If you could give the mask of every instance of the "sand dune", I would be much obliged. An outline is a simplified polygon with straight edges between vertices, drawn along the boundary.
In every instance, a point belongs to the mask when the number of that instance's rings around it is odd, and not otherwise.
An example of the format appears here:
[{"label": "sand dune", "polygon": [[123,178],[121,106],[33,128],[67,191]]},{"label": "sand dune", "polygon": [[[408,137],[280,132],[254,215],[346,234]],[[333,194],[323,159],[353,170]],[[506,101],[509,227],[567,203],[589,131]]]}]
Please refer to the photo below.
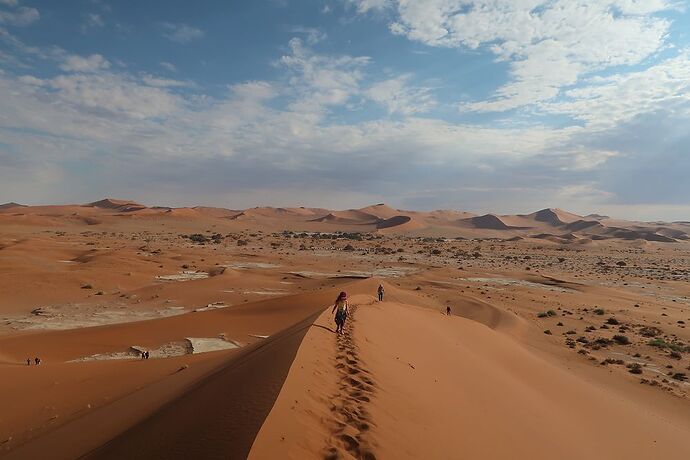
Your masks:
[{"label": "sand dune", "polygon": [[[250,458],[314,458],[322,456],[337,458],[544,458],[659,458],[683,459],[690,455],[690,445],[684,442],[690,425],[690,417],[680,409],[667,412],[639,405],[634,391],[629,388],[612,395],[608,389],[578,376],[565,366],[544,360],[503,332],[463,318],[447,317],[435,311],[395,302],[376,303],[360,298],[353,324],[346,337],[337,338],[322,329],[329,326],[330,315],[323,315],[307,334],[274,407],[254,442]],[[441,406],[454,409],[440,411]]]},{"label": "sand dune", "polygon": [[463,223],[467,223],[473,227],[478,229],[501,230],[507,230],[511,228],[510,226],[505,223],[502,219],[497,216],[493,214],[486,214],[486,215],[468,218],[461,221]]},{"label": "sand dune", "polygon": [[358,209],[339,210],[299,207],[290,208],[258,207],[242,210],[198,206],[191,208],[148,207],[131,201],[106,198],[85,205],[43,206],[14,207],[9,205],[0,209],[0,217],[20,224],[53,227],[63,223],[92,226],[108,223],[117,218],[139,219],[164,217],[187,221],[193,218],[215,220],[225,225],[233,223],[244,228],[258,224],[271,231],[294,230],[331,232],[335,231],[366,232],[379,230],[387,233],[472,238],[500,238],[503,232],[510,230],[512,234],[506,238],[518,236],[526,237],[532,234],[551,234],[553,242],[566,243],[566,239],[562,238],[563,230],[575,233],[582,237],[667,242],[689,239],[690,228],[680,223],[645,223],[614,220],[605,216],[593,215],[583,217],[560,209],[548,208],[530,214],[508,215],[485,214],[480,216],[465,212],[444,210],[425,212],[396,210],[382,203]]},{"label": "sand dune", "polygon": [[135,211],[142,210],[146,208],[146,206],[133,202],[123,200],[119,200],[108,198],[87,204],[86,206],[117,211],[120,212],[130,212]]},{"label": "sand dune", "polygon": [[[322,458],[626,458],[686,458],[690,408],[690,350],[687,225],[583,218],[559,210],[521,215],[474,215],[457,211],[399,211],[383,205],[340,211],[311,208],[257,208],[241,211],[210,207],[129,209],[139,205],[128,201],[106,200],[98,205],[32,206],[0,210],[0,407],[0,454],[9,458]],[[344,336],[335,337],[329,307],[340,290],[346,290],[354,309]],[[385,284],[385,302],[373,300],[379,282]],[[26,359],[41,356],[42,365],[27,365]],[[141,351],[150,351],[151,359],[141,360]]]},{"label": "sand dune", "polygon": [[26,205],[23,205],[18,203],[12,202],[7,202],[9,203],[0,204],[0,210],[3,210],[17,208],[26,207]]},{"label": "sand dune", "polygon": [[529,215],[525,216],[539,222],[542,222],[554,226],[559,226],[584,219],[580,216],[555,208],[549,208],[541,210]]}]

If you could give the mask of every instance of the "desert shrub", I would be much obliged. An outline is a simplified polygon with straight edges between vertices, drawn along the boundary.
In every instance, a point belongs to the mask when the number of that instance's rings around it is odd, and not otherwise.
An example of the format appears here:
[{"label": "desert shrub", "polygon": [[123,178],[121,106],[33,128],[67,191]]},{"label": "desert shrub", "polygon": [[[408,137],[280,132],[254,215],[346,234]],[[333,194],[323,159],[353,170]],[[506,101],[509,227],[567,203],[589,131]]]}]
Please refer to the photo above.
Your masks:
[{"label": "desert shrub", "polygon": [[613,338],[613,340],[617,343],[621,345],[626,345],[630,344],[630,341],[628,337],[623,335],[614,335]]},{"label": "desert shrub", "polygon": [[548,316],[557,316],[557,315],[556,311],[552,310],[549,310],[546,312]]},{"label": "desert shrub", "polygon": [[660,338],[656,338],[649,341],[648,345],[664,349],[667,348],[673,351],[678,352],[686,352],[690,351],[690,347],[682,343],[678,342],[672,342],[670,343]]},{"label": "desert shrub", "polygon": [[204,235],[199,233],[195,234],[187,235],[187,238],[193,242],[201,244],[208,242],[208,238]]},{"label": "desert shrub", "polygon": [[630,373],[635,374],[642,374],[642,366],[638,363],[631,363],[626,366],[629,370]]},{"label": "desert shrub", "polygon": [[618,320],[614,317],[610,317],[607,321],[607,324],[612,325],[618,325],[620,324]]},{"label": "desert shrub", "polygon": [[548,316],[547,312],[539,312],[537,315],[538,318],[544,318]]},{"label": "desert shrub", "polygon": [[544,334],[548,335],[552,335],[552,332],[548,329],[547,329],[543,331],[544,333]]},{"label": "desert shrub", "polygon": [[605,314],[605,310],[601,308],[596,308],[598,309],[593,310],[594,314],[599,315],[603,315]]},{"label": "desert shrub", "polygon": [[687,378],[686,374],[684,373],[674,373],[672,376],[673,379],[681,381],[685,381]]}]

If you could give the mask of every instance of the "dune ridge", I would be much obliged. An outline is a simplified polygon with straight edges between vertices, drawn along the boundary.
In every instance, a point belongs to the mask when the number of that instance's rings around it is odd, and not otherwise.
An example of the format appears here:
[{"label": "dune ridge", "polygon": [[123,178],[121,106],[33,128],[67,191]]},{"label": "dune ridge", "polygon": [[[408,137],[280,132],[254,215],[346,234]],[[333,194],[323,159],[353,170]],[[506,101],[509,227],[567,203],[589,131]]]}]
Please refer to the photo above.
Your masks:
[{"label": "dune ridge", "polygon": [[[562,244],[577,239],[579,244],[587,243],[589,238],[651,241],[668,243],[690,239],[690,227],[682,223],[647,223],[612,220],[606,216],[591,214],[584,217],[556,208],[546,208],[530,214],[508,215],[485,214],[478,216],[468,212],[446,210],[428,211],[408,211],[395,209],[382,203],[357,209],[340,210],[300,207],[258,207],[241,210],[199,206],[190,208],[150,207],[131,201],[108,198],[83,205],[45,206],[16,206],[11,203],[0,207],[0,217],[29,225],[51,226],[80,223],[91,226],[103,225],[113,218],[152,219],[163,217],[185,220],[193,218],[234,224],[240,226],[259,225],[272,230],[376,232],[418,236],[438,236],[464,238],[524,238],[533,235],[552,235],[547,240]],[[563,237],[563,230],[575,234],[575,238]]]}]

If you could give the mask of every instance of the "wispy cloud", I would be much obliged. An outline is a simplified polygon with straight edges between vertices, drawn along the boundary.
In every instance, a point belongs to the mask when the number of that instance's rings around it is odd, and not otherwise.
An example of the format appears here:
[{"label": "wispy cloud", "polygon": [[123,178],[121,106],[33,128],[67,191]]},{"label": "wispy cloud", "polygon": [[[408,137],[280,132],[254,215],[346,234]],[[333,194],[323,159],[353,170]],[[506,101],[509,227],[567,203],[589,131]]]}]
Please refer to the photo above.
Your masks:
[{"label": "wispy cloud", "polygon": [[424,87],[416,87],[410,85],[411,75],[407,74],[375,83],[364,92],[371,100],[385,107],[389,114],[396,114],[409,115],[427,112],[438,104],[431,93],[431,89]]},{"label": "wispy cloud", "polygon": [[105,22],[103,18],[100,14],[94,13],[86,13],[83,15],[83,19],[81,27],[82,32],[86,32],[91,29],[99,28],[104,26]]},{"label": "wispy cloud", "polygon": [[162,35],[166,38],[174,42],[181,43],[185,43],[204,38],[205,34],[201,29],[185,24],[175,24],[167,22],[160,23],[160,25],[163,31]]},{"label": "wispy cloud", "polygon": [[111,63],[101,55],[97,54],[94,54],[86,57],[75,55],[67,56],[62,64],[59,65],[60,69],[69,72],[95,72],[99,70],[110,68]]},{"label": "wispy cloud", "polygon": [[177,66],[176,66],[172,63],[165,61],[161,61],[160,63],[159,61],[159,65],[165,69],[171,72],[176,72],[178,71]]},{"label": "wispy cloud", "polygon": [[[40,19],[40,13],[36,8],[26,7],[19,7],[15,9],[4,11],[0,9],[0,24],[3,24],[15,26],[26,26],[32,24]],[[10,1],[3,4],[10,6],[16,6],[18,2],[12,2]]]}]

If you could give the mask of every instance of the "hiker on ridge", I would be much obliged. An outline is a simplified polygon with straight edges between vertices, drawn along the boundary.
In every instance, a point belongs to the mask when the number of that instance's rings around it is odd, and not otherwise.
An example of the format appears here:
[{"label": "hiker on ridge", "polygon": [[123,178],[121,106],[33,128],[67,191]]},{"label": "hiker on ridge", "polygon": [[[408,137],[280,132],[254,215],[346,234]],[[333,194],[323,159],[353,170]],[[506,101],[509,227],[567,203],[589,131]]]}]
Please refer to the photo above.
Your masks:
[{"label": "hiker on ridge", "polygon": [[384,293],[384,288],[382,284],[380,284],[377,291],[378,293],[378,299],[379,301],[383,301]]},{"label": "hiker on ridge", "polygon": [[340,334],[343,333],[343,329],[345,321],[347,317],[348,309],[347,296],[346,292],[341,292],[336,300],[331,313],[335,313],[336,333]]}]

